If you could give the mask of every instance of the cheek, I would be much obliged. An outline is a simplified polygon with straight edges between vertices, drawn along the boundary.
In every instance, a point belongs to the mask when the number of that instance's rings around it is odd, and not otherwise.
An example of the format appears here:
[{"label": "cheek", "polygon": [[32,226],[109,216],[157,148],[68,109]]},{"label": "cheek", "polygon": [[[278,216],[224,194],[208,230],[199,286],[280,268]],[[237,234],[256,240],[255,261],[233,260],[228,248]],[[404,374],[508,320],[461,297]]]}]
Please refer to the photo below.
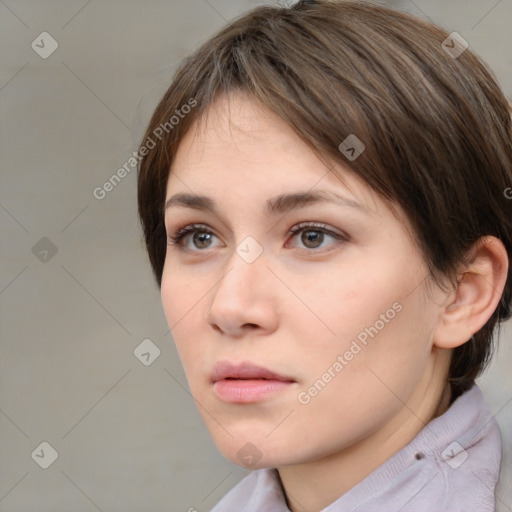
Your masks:
[{"label": "cheek", "polygon": [[[331,451],[352,444],[365,437],[398,412],[416,387],[428,362],[430,350],[430,330],[426,327],[421,328],[421,300],[416,297],[411,301],[404,301],[403,308],[376,334],[368,335],[365,345],[356,338],[340,337],[331,350],[316,351],[307,359],[308,375],[304,382],[303,393],[297,403],[297,418],[301,418],[301,424],[306,438],[320,432],[317,449]],[[331,443],[342,445],[333,447]]]},{"label": "cheek", "polygon": [[197,281],[195,282],[189,277],[180,277],[180,272],[173,272],[168,269],[164,269],[161,288],[161,299],[163,310],[175,344],[187,376],[193,367],[192,361],[200,361],[199,357],[202,351],[201,340],[205,337],[199,334],[205,320],[201,316],[201,298],[204,294],[204,290]]},{"label": "cheek", "polygon": [[[353,399],[354,393],[374,393],[385,386],[377,380],[379,376],[391,386],[406,387],[419,377],[430,352],[434,321],[433,310],[424,299],[420,273],[415,273],[409,263],[409,267],[397,265],[386,269],[375,265],[361,267],[372,271],[359,270],[354,266],[353,271],[344,275],[331,275],[330,279],[317,288],[311,283],[308,292],[304,287],[304,296],[319,314],[321,322],[308,315],[296,315],[295,339],[307,362],[307,375],[302,384],[306,387],[317,381],[329,381],[328,387],[341,397],[350,388]],[[352,398],[345,397],[350,403]]]},{"label": "cheek", "polygon": [[166,257],[163,271],[161,287],[161,301],[169,327],[174,331],[173,327],[180,328],[184,325],[191,324],[190,317],[196,315],[201,306],[208,289],[205,285],[205,280],[198,267],[187,267],[180,265],[175,257],[171,254]]},{"label": "cheek", "polygon": [[[365,396],[365,402],[374,403],[387,400],[396,401],[395,395],[406,401],[421,377],[427,364],[431,353],[434,324],[433,318],[434,308],[429,308],[424,299],[420,289],[405,296],[394,295],[373,310],[373,318],[350,337],[350,350],[345,353],[353,359],[346,366],[345,378],[350,381],[352,389]],[[356,398],[355,402],[356,406],[360,398]],[[358,353],[352,356],[353,351]]]},{"label": "cheek", "polygon": [[309,336],[299,336],[302,342],[315,345],[315,351],[330,353],[334,350],[348,350],[351,341],[359,337],[362,342],[371,335],[367,332],[375,333],[375,323],[379,332],[385,330],[399,315],[396,310],[400,308],[401,297],[408,291],[402,279],[381,268],[373,262],[366,264],[360,261],[358,265],[350,263],[350,272],[339,269],[329,269],[321,275],[317,274],[314,279],[300,287],[295,286],[296,294],[307,308],[295,305],[287,310],[287,315],[292,314],[302,333],[308,332]]},{"label": "cheek", "polygon": [[174,336],[174,326],[178,324],[178,320],[183,316],[184,312],[184,304],[186,301],[183,296],[184,292],[187,293],[180,279],[176,277],[178,275],[169,269],[166,261],[161,283],[161,299],[162,305],[168,325]]}]

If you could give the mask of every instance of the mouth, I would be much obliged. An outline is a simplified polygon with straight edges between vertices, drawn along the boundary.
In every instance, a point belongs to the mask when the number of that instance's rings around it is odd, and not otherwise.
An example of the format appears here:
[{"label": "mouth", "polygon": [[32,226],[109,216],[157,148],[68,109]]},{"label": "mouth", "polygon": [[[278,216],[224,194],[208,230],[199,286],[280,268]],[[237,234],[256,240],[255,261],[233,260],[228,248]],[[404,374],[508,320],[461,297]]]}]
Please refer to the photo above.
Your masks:
[{"label": "mouth", "polygon": [[263,367],[249,363],[234,364],[227,361],[221,361],[215,364],[211,376],[214,394],[221,400],[230,403],[252,403],[261,401],[289,388],[291,386],[297,382],[289,376],[282,375]]}]

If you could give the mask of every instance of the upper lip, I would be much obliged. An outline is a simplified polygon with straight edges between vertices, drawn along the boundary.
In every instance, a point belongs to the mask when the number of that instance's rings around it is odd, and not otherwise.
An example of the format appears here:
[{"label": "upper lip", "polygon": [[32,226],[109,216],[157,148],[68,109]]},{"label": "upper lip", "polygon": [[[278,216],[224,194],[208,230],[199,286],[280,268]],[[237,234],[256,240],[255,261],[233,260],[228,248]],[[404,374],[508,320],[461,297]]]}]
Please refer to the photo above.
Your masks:
[{"label": "upper lip", "polygon": [[281,375],[266,368],[249,362],[243,362],[238,364],[227,361],[219,361],[214,366],[211,375],[212,382],[216,382],[228,378],[245,380],[254,379],[261,379],[285,381],[294,381],[289,377]]}]

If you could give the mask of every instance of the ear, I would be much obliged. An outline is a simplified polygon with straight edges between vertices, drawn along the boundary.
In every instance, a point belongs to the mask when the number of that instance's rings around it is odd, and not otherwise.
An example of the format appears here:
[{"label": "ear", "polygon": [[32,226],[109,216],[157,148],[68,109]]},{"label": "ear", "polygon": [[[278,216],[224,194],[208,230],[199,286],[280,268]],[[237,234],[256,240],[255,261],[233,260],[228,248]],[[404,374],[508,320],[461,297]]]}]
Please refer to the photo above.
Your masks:
[{"label": "ear", "polygon": [[506,282],[509,263],[507,252],[501,240],[492,236],[487,236],[479,239],[468,252],[465,266],[456,288],[446,296],[434,335],[434,345],[441,348],[455,348],[467,342],[478,330],[482,328],[495,311],[501,298]]}]

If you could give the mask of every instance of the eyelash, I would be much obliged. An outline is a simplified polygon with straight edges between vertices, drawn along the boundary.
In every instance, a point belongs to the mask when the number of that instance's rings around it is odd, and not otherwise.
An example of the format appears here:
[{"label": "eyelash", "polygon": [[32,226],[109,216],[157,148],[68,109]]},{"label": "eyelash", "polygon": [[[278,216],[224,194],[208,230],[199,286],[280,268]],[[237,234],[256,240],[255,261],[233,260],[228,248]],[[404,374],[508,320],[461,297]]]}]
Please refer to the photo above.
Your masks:
[{"label": "eyelash", "polygon": [[[309,231],[319,232],[330,236],[339,241],[347,241],[350,239],[347,236],[341,235],[325,228],[325,224],[322,224],[310,222],[303,222],[290,229],[288,233],[295,236],[299,233]],[[182,239],[187,235],[199,232],[214,235],[205,224],[190,224],[178,228],[173,235],[168,237],[169,244],[183,247]],[[304,248],[305,251],[311,252],[313,251],[320,252],[320,250]],[[197,251],[191,251],[194,252],[203,252],[204,250],[198,249]]]}]

